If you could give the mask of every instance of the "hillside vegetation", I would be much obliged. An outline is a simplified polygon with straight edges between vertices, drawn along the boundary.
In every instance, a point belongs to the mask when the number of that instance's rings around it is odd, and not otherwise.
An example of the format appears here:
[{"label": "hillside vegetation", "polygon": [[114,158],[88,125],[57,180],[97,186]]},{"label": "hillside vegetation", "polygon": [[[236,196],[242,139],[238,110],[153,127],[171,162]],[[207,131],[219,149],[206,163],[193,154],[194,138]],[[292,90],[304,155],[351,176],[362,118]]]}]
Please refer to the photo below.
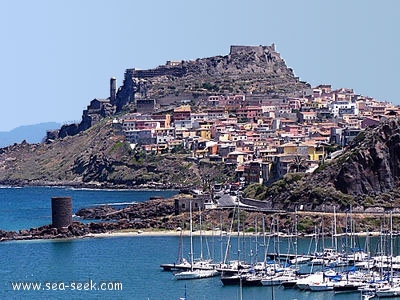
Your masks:
[{"label": "hillside vegetation", "polygon": [[74,136],[56,140],[51,143],[29,144],[25,142],[0,149],[0,183],[7,185],[22,185],[26,184],[45,185],[63,185],[124,188],[143,188],[147,187],[176,188],[201,187],[204,182],[214,180],[221,181],[233,175],[232,171],[222,165],[194,161],[190,159],[190,155],[184,152],[167,153],[159,155],[152,154],[148,155],[140,150],[133,150],[120,134],[113,127],[112,123],[109,119],[105,119],[89,129]]}]

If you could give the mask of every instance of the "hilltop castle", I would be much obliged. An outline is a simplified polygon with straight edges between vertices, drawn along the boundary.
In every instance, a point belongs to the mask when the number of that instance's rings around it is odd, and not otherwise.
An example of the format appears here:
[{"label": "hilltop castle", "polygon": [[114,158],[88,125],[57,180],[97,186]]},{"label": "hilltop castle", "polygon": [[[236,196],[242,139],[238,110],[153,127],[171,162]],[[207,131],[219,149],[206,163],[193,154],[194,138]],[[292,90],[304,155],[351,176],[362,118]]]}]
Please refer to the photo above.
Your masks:
[{"label": "hilltop castle", "polygon": [[164,64],[153,69],[143,70],[138,70],[131,68],[125,71],[123,83],[121,87],[117,89],[115,77],[110,78],[110,96],[106,99],[93,99],[83,113],[81,124],[64,125],[60,130],[49,133],[48,138],[62,137],[76,134],[87,129],[104,117],[120,112],[128,107],[131,110],[138,106],[138,102],[160,109],[176,106],[189,99],[196,105],[212,94],[229,95],[241,93],[256,95],[265,95],[292,96],[299,95],[306,89],[311,88],[308,84],[295,77],[292,70],[286,66],[285,62],[275,50],[275,44],[268,46],[244,46],[234,45],[230,47],[230,54],[223,56],[217,56],[186,61],[168,61]]}]

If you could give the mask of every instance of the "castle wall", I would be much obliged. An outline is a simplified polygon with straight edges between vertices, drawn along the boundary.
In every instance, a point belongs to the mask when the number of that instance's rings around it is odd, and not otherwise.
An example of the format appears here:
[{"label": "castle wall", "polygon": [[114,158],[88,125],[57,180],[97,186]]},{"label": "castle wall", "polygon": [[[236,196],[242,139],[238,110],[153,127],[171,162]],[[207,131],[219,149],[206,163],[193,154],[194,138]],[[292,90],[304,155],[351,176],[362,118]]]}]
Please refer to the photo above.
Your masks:
[{"label": "castle wall", "polygon": [[180,66],[160,66],[156,68],[148,70],[135,70],[133,74],[134,77],[139,78],[150,78],[160,76],[171,76],[182,77],[186,72],[186,70]]},{"label": "castle wall", "polygon": [[266,50],[268,51],[275,52],[275,45],[273,44],[270,46],[248,46],[236,45],[232,45],[230,48],[230,55],[234,55],[239,54],[245,52],[249,52],[253,51],[260,55],[262,55]]},{"label": "castle wall", "polygon": [[154,111],[156,102],[154,99],[137,99],[137,112],[140,113],[151,113]]}]

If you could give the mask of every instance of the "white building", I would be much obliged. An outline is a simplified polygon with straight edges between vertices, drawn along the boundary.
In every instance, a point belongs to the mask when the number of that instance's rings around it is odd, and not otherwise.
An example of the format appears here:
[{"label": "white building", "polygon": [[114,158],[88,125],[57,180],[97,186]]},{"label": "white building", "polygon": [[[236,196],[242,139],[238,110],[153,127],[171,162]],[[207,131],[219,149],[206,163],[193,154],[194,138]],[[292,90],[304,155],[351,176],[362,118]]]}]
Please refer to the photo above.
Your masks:
[{"label": "white building", "polygon": [[334,101],[329,105],[329,109],[332,113],[334,118],[335,117],[341,117],[344,115],[356,115],[356,117],[359,113],[359,111],[356,103],[345,101]]}]

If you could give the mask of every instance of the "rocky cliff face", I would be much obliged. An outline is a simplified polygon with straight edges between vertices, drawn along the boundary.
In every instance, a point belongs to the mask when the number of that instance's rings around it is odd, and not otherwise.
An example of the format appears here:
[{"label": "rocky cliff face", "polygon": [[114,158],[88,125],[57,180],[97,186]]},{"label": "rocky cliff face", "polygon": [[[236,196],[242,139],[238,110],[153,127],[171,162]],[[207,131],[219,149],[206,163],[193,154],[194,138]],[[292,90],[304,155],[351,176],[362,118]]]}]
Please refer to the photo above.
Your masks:
[{"label": "rocky cliff face", "polygon": [[232,46],[229,56],[217,56],[189,61],[169,62],[165,65],[149,70],[142,70],[128,69],[125,74],[124,83],[117,95],[115,104],[118,112],[127,104],[133,102],[135,98],[154,98],[161,104],[168,104],[178,99],[196,98],[213,94],[236,93],[254,93],[286,95],[288,94],[295,95],[310,87],[307,83],[301,82],[293,75],[293,70],[287,67],[285,62],[275,50],[275,46]]},{"label": "rocky cliff face", "polygon": [[379,126],[373,129],[368,130],[360,134],[339,160],[343,162],[334,182],[335,187],[344,193],[354,195],[366,194],[371,195],[389,192],[399,187],[400,171],[400,123],[398,119],[390,119]]},{"label": "rocky cliff face", "polygon": [[266,195],[273,198],[274,206],[294,209],[299,203],[307,209],[321,209],[326,208],[332,211],[334,205],[339,210],[345,210],[351,207],[363,210],[379,207],[390,208],[396,207],[400,208],[400,120],[392,118],[383,122],[378,126],[360,133],[348,148],[338,157],[321,165],[313,174],[293,175],[288,175],[284,179],[268,188]]},{"label": "rocky cliff face", "polygon": [[135,99],[144,99],[148,98],[155,99],[158,106],[180,105],[180,101],[190,99],[196,104],[208,96],[218,94],[257,94],[273,96],[301,96],[305,89],[311,88],[309,84],[300,81],[294,75],[293,70],[287,67],[285,62],[275,50],[275,46],[231,46],[229,55],[212,57],[186,61],[170,61],[156,68],[146,70],[126,69],[123,84],[118,91],[115,99],[98,100],[94,99],[82,115],[82,121],[78,124],[65,125],[59,130],[51,132],[48,137],[48,141],[60,137],[73,136],[89,128],[101,119],[122,111],[128,105],[135,106]]}]

